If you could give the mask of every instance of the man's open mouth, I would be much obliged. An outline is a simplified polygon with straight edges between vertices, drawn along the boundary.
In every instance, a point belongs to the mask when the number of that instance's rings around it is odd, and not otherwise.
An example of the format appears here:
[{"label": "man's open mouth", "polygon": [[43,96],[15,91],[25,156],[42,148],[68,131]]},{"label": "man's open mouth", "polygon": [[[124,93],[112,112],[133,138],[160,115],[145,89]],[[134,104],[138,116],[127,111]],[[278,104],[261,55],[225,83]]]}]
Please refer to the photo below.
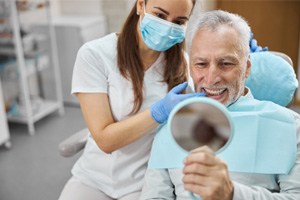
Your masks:
[{"label": "man's open mouth", "polygon": [[223,94],[227,89],[228,88],[218,89],[214,89],[202,88],[202,91],[206,93],[207,96],[218,96]]}]

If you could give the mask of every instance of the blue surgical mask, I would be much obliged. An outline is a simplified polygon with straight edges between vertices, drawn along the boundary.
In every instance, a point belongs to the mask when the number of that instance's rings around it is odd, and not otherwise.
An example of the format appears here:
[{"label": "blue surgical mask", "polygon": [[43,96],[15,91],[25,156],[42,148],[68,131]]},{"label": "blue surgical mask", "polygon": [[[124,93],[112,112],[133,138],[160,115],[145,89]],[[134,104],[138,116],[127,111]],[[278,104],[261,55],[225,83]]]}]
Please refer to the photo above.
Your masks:
[{"label": "blue surgical mask", "polygon": [[158,51],[165,51],[172,47],[173,46],[178,43],[180,43],[184,40],[185,36],[185,26],[175,24],[166,20],[157,17],[147,13],[144,10],[144,17],[140,25],[140,29],[143,40],[148,47],[153,50]]}]

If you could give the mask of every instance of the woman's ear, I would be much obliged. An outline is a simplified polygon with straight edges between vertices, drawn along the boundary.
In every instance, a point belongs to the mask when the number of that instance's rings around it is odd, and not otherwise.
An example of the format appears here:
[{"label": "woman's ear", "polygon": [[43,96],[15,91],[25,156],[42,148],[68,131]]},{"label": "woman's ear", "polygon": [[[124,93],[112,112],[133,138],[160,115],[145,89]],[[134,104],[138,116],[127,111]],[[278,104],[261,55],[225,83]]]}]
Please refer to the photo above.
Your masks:
[{"label": "woman's ear", "polygon": [[138,16],[139,15],[142,13],[143,13],[144,7],[144,0],[137,0],[136,5],[137,3],[136,8],[137,6],[137,12],[136,10]]}]

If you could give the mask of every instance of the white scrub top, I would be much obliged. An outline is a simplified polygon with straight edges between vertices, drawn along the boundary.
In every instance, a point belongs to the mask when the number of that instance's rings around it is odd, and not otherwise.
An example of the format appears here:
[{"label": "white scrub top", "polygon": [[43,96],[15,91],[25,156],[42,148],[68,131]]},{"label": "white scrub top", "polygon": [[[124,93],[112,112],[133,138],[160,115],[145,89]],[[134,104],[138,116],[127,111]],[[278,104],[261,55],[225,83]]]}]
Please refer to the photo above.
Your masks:
[{"label": "white scrub top", "polygon": [[[83,153],[72,169],[72,174],[84,183],[96,188],[114,198],[119,198],[129,193],[141,190],[142,184],[148,161],[155,130],[134,142],[120,149],[108,154],[101,151],[91,136],[89,138]],[[72,93],[84,92],[85,93],[106,93],[108,94],[113,116],[117,122],[127,118],[133,107],[134,96],[133,95],[132,83],[123,77],[120,73],[117,64],[117,35],[113,33],[101,38],[87,43],[82,46],[78,52],[73,72],[72,89]],[[165,61],[163,52],[154,64],[145,72],[144,79],[144,100],[140,111],[143,111],[155,102],[163,98],[167,92],[167,84],[162,81]]]}]

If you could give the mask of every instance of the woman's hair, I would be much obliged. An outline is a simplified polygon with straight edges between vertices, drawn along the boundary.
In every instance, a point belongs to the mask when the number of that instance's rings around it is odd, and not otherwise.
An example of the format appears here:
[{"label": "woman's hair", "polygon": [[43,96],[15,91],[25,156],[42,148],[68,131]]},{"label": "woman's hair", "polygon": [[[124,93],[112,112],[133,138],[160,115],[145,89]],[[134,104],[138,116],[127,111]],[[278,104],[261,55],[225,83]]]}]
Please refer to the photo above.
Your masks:
[{"label": "woman's hair", "polygon": [[[117,61],[119,69],[121,73],[126,79],[131,80],[134,93],[134,106],[131,114],[137,113],[141,107],[143,100],[144,67],[139,53],[138,35],[137,28],[139,17],[136,13],[137,8],[136,2],[124,24],[118,37],[117,48]],[[164,77],[162,81],[166,82],[168,85],[168,90],[172,89],[175,86],[187,80],[187,65],[186,61],[184,57],[185,41],[184,40],[181,44],[176,44],[165,52],[166,64],[164,72]],[[192,0],[194,5],[196,0]],[[147,0],[144,1],[147,3]]]},{"label": "woman's hair", "polygon": [[190,38],[187,45],[189,50],[193,39],[197,31],[201,29],[206,29],[214,31],[218,29],[220,26],[225,25],[229,26],[236,30],[239,36],[238,40],[239,38],[240,49],[245,55],[249,54],[250,51],[249,46],[250,36],[251,30],[246,20],[240,16],[239,15],[220,10],[213,10],[215,11],[211,11],[203,13],[203,14],[191,21],[190,21],[188,31],[188,37]]}]

